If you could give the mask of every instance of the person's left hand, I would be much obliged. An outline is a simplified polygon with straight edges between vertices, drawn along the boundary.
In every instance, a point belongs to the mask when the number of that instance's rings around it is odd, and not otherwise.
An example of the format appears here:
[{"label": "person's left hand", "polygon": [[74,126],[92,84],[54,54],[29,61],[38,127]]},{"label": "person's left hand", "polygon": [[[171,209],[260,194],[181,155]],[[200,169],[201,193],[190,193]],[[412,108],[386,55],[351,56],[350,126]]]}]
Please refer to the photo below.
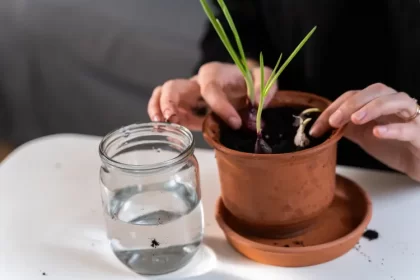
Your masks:
[{"label": "person's left hand", "polygon": [[420,182],[420,108],[416,101],[406,93],[397,91],[383,84],[374,84],[362,90],[355,90],[346,92],[333,102],[320,116],[313,126],[310,132],[312,136],[317,137],[325,133],[328,129],[341,127],[347,124],[345,131],[345,137],[356,143],[368,153],[388,166],[406,174],[413,179]]}]

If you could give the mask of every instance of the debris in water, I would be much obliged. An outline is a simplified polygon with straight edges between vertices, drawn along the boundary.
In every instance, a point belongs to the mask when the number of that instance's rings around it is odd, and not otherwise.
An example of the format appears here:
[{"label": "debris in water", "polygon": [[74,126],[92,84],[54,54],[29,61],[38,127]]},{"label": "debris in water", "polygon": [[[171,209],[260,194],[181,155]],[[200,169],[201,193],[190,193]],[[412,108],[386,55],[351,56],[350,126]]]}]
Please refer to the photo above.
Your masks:
[{"label": "debris in water", "polygon": [[151,242],[151,247],[156,248],[161,244],[155,239],[154,238]]}]

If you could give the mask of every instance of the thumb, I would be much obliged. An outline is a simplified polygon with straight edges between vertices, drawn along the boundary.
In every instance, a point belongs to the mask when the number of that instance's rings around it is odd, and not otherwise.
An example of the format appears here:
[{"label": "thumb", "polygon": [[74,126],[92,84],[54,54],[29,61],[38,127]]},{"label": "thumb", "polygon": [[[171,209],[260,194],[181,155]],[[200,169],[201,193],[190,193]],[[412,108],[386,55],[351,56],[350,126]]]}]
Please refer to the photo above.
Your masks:
[{"label": "thumb", "polygon": [[[254,82],[255,92],[256,103],[259,104],[260,100],[261,90],[261,71],[259,67],[257,67],[252,69],[252,74]],[[274,96],[278,89],[277,83],[275,82],[269,90],[265,98],[264,103],[264,107],[266,107],[270,102]],[[272,73],[272,69],[268,67],[264,67],[264,85],[266,86],[269,78]]]}]

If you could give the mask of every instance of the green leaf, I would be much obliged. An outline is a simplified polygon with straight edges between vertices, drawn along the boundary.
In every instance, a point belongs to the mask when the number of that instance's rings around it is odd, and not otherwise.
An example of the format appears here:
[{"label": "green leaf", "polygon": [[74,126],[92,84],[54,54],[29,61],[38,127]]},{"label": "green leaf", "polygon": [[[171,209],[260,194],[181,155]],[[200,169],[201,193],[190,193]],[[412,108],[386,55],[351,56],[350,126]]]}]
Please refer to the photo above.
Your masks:
[{"label": "green leaf", "polygon": [[256,129],[257,133],[260,133],[261,131],[261,117],[263,106],[264,101],[265,97],[263,93],[264,93],[264,63],[263,54],[264,53],[260,52],[260,60],[261,86],[260,99],[257,112],[256,123]]},{"label": "green leaf", "polygon": [[235,63],[240,69],[243,75],[246,75],[247,67],[242,64],[241,60],[235,52],[232,46],[231,45],[226,33],[223,28],[223,27],[218,19],[216,19],[216,23],[220,31],[220,35],[219,35],[222,39],[222,41],[224,44],[227,50],[231,56]]},{"label": "green leaf", "polygon": [[223,27],[220,22],[214,15],[211,9],[205,0],[200,0],[204,10],[218,35],[228,52],[232,58],[234,62],[238,67],[244,76],[246,72],[246,70],[234,50],[225,31],[224,31]]},{"label": "green leaf", "polygon": [[245,55],[239,35],[235,25],[231,16],[228,9],[223,0],[218,0],[219,5],[221,8],[226,18],[231,29],[237,44],[238,49],[240,54],[242,58],[244,63],[245,63],[246,59]]},{"label": "green leaf", "polygon": [[[267,84],[270,84],[271,80],[274,78],[275,72],[276,72],[278,67],[279,67],[281,59],[282,59],[282,53],[281,53],[277,62],[267,82]],[[268,94],[268,90],[264,92],[265,97]]]},{"label": "green leaf", "polygon": [[248,96],[252,103],[254,98],[254,85],[247,63],[243,48],[241,43],[240,38],[233,21],[227,8],[223,0],[218,0],[220,6],[228,22],[238,46],[241,57],[241,59],[235,51],[220,21],[216,18],[206,0],[200,0],[203,8],[207,16],[232,59],[241,72],[244,77],[245,78],[248,90]]},{"label": "green leaf", "polygon": [[264,53],[260,52],[260,65],[261,81],[261,94],[264,90],[264,63],[263,54]]},{"label": "green leaf", "polygon": [[295,49],[291,55],[290,55],[286,61],[275,75],[274,77],[267,86],[266,90],[268,91],[272,86],[275,81],[280,75],[288,65],[290,62],[296,55],[308,40],[312,35],[315,31],[317,27],[315,26],[305,37]]}]

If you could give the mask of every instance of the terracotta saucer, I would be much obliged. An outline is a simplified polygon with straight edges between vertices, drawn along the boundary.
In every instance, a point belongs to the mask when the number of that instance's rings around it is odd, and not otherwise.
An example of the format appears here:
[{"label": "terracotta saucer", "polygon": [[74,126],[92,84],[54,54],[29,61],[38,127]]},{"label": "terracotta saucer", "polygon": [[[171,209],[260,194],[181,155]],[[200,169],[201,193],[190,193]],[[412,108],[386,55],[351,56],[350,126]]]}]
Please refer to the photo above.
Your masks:
[{"label": "terracotta saucer", "polygon": [[317,222],[307,231],[301,235],[286,239],[268,239],[255,237],[235,231],[235,225],[231,215],[225,207],[221,198],[219,198],[216,208],[216,219],[219,225],[224,232],[229,243],[238,251],[245,256],[254,261],[266,264],[287,267],[299,267],[320,264],[332,260],[345,254],[355,246],[361,237],[371,219],[372,213],[372,206],[371,201],[366,192],[354,182],[337,174],[337,183],[334,200],[328,210],[318,218]]}]

